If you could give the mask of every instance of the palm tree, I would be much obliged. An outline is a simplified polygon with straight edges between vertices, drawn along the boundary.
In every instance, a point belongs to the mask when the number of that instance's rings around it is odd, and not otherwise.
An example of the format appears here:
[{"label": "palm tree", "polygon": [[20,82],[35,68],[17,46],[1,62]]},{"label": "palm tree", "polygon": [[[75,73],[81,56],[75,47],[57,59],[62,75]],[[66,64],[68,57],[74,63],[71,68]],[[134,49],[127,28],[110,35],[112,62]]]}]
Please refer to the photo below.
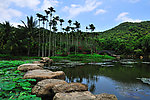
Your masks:
[{"label": "palm tree", "polygon": [[49,42],[49,51],[48,56],[51,56],[51,36],[52,38],[51,34],[52,24],[52,19],[51,21],[53,12],[56,12],[54,8],[53,7],[49,7],[51,8],[48,8],[50,12],[49,14],[50,16],[50,20],[49,25],[50,29]]},{"label": "palm tree", "polygon": [[57,26],[56,28],[57,24],[57,23],[59,20],[60,19],[59,16],[55,16],[53,17],[54,23],[55,23],[53,27],[56,27],[54,31],[53,29],[54,33],[55,36],[54,37],[55,41],[54,39],[55,42],[54,43],[55,47],[54,45],[55,51],[54,51],[56,55],[56,52],[57,48],[56,50],[57,44],[57,34],[56,36]]},{"label": "palm tree", "polygon": [[[60,21],[60,26],[62,31],[62,23],[65,21],[62,19],[58,20]],[[60,54],[61,52],[61,32],[60,34]]]},{"label": "palm tree", "polygon": [[[1,42],[0,43],[2,44],[0,44],[2,47],[3,50],[8,41],[10,41],[12,37],[11,35],[12,27],[9,22],[10,21],[6,21],[2,24],[3,28],[3,32],[4,31],[2,35],[0,36]],[[11,38],[10,39],[10,37],[11,37]]]},{"label": "palm tree", "polygon": [[92,23],[91,25],[90,23],[89,28],[91,31],[92,33],[95,29],[95,27]]},{"label": "palm tree", "polygon": [[[75,23],[72,23],[75,25],[76,31],[78,33],[79,32],[80,24],[79,22],[75,21]],[[78,47],[78,39],[79,35],[78,37],[79,34],[77,34],[77,45],[77,49]],[[76,47],[75,49],[75,55],[76,53]]]},{"label": "palm tree", "polygon": [[43,26],[43,40],[42,53],[42,57],[46,56],[45,55],[44,51],[44,47],[45,39],[44,41],[45,37],[45,32],[44,34],[45,30],[45,27],[44,29],[45,25],[45,21],[47,21],[47,16],[42,16]]},{"label": "palm tree", "polygon": [[[46,32],[46,37],[45,35],[46,40],[45,49],[45,56],[47,56],[47,48],[48,38],[47,31]],[[48,19],[48,16],[50,13],[50,11],[46,10],[44,10],[46,14],[46,15]],[[48,20],[46,22],[46,30],[47,28],[47,26]]]},{"label": "palm tree", "polygon": [[[69,52],[70,55],[70,42],[71,38],[70,40],[70,34],[68,34],[68,42],[69,46],[68,44]],[[68,20],[69,26],[69,30],[70,32],[71,23],[72,25],[72,20]]]},{"label": "palm tree", "polygon": [[40,37],[41,39],[40,34],[40,23],[42,16],[42,15],[38,13],[35,15],[37,15],[39,23],[39,45],[38,52],[38,56],[40,56],[40,46],[41,42]]},{"label": "palm tree", "polygon": [[[91,25],[90,23],[89,28],[91,31],[92,33],[95,29],[95,27],[92,23]],[[92,46],[93,42],[91,39],[91,55],[93,51],[93,44]]]},{"label": "palm tree", "polygon": [[56,40],[55,32],[57,31],[57,26],[56,28],[57,22],[54,18],[52,21],[53,36],[52,39],[53,37],[53,56],[55,56],[55,51],[56,53],[55,49],[56,45],[55,39]]},{"label": "palm tree", "polygon": [[30,50],[32,46],[33,48],[34,42],[33,38],[34,34],[35,27],[36,29],[37,27],[37,20],[33,20],[33,17],[32,16],[28,17],[27,15],[27,24],[25,24],[25,22],[21,20],[21,21],[24,25],[25,30],[26,29],[28,37],[28,53],[27,53],[29,57],[30,54]]}]

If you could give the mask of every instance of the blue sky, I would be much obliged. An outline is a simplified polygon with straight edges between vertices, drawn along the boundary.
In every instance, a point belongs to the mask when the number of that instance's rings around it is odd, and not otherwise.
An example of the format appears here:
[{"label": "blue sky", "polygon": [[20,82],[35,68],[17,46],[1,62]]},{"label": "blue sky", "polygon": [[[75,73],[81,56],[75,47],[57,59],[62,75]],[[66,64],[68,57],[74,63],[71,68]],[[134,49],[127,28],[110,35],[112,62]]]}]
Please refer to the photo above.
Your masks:
[{"label": "blue sky", "polygon": [[0,21],[1,23],[5,21],[6,20],[8,21],[15,26],[19,25],[17,24],[22,24],[20,20],[26,21],[26,17],[32,15],[35,19],[36,17],[36,13],[46,14],[44,12],[44,10],[51,6],[53,6],[56,10],[56,11],[55,15],[59,15],[61,18],[65,19],[66,23],[65,26],[67,25],[67,21],[70,19],[74,21],[76,21],[76,20],[81,23],[81,29],[85,31],[85,27],[92,23],[96,26],[96,30],[94,31],[102,31],[107,30],[123,22],[138,22],[150,20],[150,0],[0,0]]}]

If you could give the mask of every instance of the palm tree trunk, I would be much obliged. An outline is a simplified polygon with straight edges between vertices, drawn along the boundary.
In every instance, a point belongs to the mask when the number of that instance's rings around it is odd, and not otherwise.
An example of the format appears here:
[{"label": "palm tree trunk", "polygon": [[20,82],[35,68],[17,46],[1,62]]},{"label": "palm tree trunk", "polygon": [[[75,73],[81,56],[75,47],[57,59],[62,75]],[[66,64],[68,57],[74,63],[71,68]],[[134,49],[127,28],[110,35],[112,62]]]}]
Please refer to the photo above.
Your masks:
[{"label": "palm tree trunk", "polygon": [[[45,36],[46,40],[45,47],[45,56],[47,56],[47,44],[48,40],[47,33],[47,29],[46,31],[45,34],[46,32]],[[47,28],[47,21],[46,23],[46,30]]]},{"label": "palm tree trunk", "polygon": [[38,53],[38,57],[40,57],[40,46],[41,42],[40,37],[40,20],[39,23],[39,42]]},{"label": "palm tree trunk", "polygon": [[44,23],[43,25],[43,37],[42,50],[42,57],[44,57]]}]

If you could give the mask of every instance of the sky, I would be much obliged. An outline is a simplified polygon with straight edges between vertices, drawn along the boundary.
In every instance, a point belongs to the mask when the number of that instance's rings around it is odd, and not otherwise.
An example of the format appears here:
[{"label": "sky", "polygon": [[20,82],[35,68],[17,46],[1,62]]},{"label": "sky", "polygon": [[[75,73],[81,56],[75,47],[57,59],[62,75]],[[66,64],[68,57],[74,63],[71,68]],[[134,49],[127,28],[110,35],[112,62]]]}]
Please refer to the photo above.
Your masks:
[{"label": "sky", "polygon": [[21,20],[26,21],[26,17],[32,15],[35,19],[36,17],[36,13],[40,13],[44,15],[46,13],[43,11],[50,7],[54,7],[56,11],[57,12],[53,15],[58,15],[65,20],[65,22],[64,27],[68,24],[67,22],[70,18],[74,23],[76,20],[81,23],[81,28],[84,32],[85,31],[85,27],[89,25],[90,24],[94,24],[96,28],[95,31],[104,31],[112,28],[118,25],[123,22],[133,22],[150,21],[150,0],[0,0],[0,23],[2,23],[5,21],[9,21],[13,26],[22,25]]}]

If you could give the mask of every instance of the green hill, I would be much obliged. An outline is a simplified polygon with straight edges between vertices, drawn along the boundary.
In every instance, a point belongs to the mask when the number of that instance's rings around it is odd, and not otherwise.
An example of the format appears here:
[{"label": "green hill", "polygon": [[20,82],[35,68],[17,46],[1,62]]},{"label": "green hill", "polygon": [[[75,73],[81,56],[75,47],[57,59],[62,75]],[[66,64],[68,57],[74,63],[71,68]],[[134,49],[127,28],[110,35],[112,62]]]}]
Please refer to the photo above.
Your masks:
[{"label": "green hill", "polygon": [[126,22],[121,24],[109,30],[105,31],[101,33],[100,34],[98,38],[99,45],[101,48],[102,49],[106,49],[116,51],[118,53],[128,54],[133,53],[141,55],[150,53],[150,21],[145,21],[140,23],[136,23]]}]

